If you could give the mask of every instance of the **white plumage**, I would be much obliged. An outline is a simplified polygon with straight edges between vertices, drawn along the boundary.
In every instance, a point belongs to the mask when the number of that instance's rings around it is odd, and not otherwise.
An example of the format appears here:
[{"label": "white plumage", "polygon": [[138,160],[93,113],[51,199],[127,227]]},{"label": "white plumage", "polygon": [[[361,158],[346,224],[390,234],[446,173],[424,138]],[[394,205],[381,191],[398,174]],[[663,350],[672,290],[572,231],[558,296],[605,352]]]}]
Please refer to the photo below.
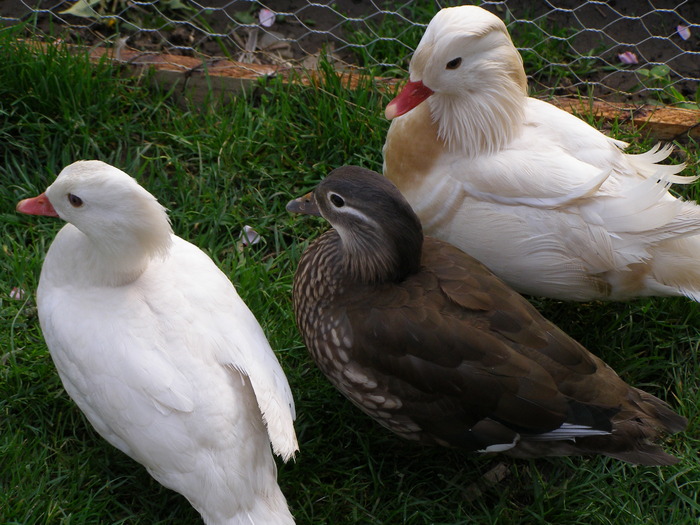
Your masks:
[{"label": "white plumage", "polygon": [[696,179],[677,175],[685,166],[658,164],[669,156],[671,147],[658,147],[639,155],[624,154],[625,142],[611,139],[579,119],[543,101],[527,97],[526,78],[521,59],[501,19],[474,5],[442,9],[431,21],[410,63],[410,82],[386,108],[387,118],[393,118],[384,147],[384,174],[398,186],[419,216],[427,234],[448,241],[475,257],[520,292],[569,300],[620,299],[651,295],[685,295],[700,301],[700,206],[677,199],[668,193],[670,183],[690,183]]},{"label": "white plumage", "polygon": [[44,195],[18,203],[17,210],[28,214],[59,215],[69,223],[59,231],[45,258],[37,294],[40,324],[64,387],[102,437],[146,467],[151,475],[165,486],[186,496],[208,524],[290,524],[294,522],[276,479],[276,466],[269,446],[286,461],[299,449],[293,427],[294,405],[288,382],[259,324],[227,278],[200,249],[173,234],[164,208],[131,177],[114,167],[98,161],[80,161],[65,168]]}]

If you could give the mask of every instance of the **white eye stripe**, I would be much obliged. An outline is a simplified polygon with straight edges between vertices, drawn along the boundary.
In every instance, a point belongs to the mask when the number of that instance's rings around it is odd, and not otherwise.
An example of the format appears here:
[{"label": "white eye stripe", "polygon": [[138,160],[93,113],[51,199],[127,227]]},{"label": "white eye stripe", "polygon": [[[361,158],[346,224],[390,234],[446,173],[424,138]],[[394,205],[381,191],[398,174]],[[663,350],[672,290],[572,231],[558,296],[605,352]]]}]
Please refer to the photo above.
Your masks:
[{"label": "white eye stripe", "polygon": [[365,223],[370,224],[375,227],[379,227],[376,221],[370,217],[356,209],[346,205],[341,208],[335,210],[339,213],[344,213],[356,217]]}]

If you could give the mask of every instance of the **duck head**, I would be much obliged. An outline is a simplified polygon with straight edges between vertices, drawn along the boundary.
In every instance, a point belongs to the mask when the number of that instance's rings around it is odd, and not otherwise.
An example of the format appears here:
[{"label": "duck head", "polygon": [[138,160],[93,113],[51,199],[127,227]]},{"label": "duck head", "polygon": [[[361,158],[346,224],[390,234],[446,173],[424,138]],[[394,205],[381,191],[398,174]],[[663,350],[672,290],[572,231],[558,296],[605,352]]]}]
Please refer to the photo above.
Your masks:
[{"label": "duck head", "polygon": [[505,24],[496,16],[477,6],[460,6],[440,10],[429,24],[411,60],[409,68],[410,80],[397,97],[388,104],[385,113],[388,119],[401,116],[425,101],[429,104],[432,118],[438,125],[440,138],[445,141],[450,149],[471,155],[494,152],[511,140],[519,122],[523,119],[523,106],[527,91],[527,81],[521,57],[511,40]]},{"label": "duck head", "polygon": [[389,180],[373,171],[355,166],[344,166],[333,171],[310,193],[288,203],[287,210],[291,212],[323,216],[332,226],[337,234],[338,249],[341,255],[342,264],[351,279],[366,284],[398,281],[419,270],[423,236],[420,221],[406,200]]},{"label": "duck head", "polygon": [[36,197],[18,202],[16,209],[22,213],[60,217],[82,233],[90,247],[74,257],[82,256],[94,264],[94,272],[110,276],[120,275],[126,279],[140,273],[150,259],[167,253],[172,241],[170,224],[164,207],[131,177],[117,168],[100,161],[91,160],[76,162],[64,168],[55,180],[44,193]]}]

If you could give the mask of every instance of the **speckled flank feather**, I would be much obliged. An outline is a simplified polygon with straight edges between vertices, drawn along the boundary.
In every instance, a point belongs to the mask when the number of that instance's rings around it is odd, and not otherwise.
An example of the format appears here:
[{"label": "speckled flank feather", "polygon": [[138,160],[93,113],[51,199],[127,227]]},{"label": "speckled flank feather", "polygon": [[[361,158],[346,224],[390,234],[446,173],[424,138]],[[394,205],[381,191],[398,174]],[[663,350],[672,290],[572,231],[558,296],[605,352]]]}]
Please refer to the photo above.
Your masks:
[{"label": "speckled flank feather", "polygon": [[[527,97],[525,74],[520,57],[500,19],[476,5],[443,9],[432,19],[410,63],[410,80],[422,84],[433,93],[411,110],[404,107],[390,126],[384,149],[384,174],[397,185],[420,218],[427,234],[454,244],[477,259],[520,292],[572,300],[612,299],[619,300],[651,295],[684,295],[700,301],[700,206],[674,198],[668,191],[671,183],[691,184],[696,178],[679,176],[685,165],[660,164],[671,154],[671,146],[657,147],[637,155],[623,153],[628,144],[607,137],[579,119],[543,101]],[[389,106],[402,99],[402,93]]]},{"label": "speckled flank feather", "polygon": [[[527,457],[552,455],[601,454],[644,465],[665,465],[677,461],[657,444],[663,434],[681,431],[687,422],[661,400],[625,384],[607,365],[538,314],[530,304],[477,261],[445,242],[423,236],[416,216],[395,187],[378,174],[356,167],[345,167],[334,171],[314,190],[315,210],[305,201],[305,213],[318,211],[334,226],[311,245],[302,257],[294,279],[294,311],[303,340],[320,369],[345,396],[379,423],[406,439],[481,452],[500,452]],[[356,269],[370,259],[394,261],[394,268],[372,264],[362,272]],[[292,211],[300,209],[293,201],[287,207]]]},{"label": "speckled flank feather", "polygon": [[[58,233],[46,256],[36,297],[42,331],[66,391],[102,437],[140,463],[161,484],[184,495],[210,525],[290,525],[294,522],[277,482],[277,468],[269,445],[287,461],[299,449],[293,427],[294,404],[288,382],[256,319],[237,294],[232,284],[204,252],[172,233],[164,208],[130,177],[118,169],[98,161],[84,161],[66,167],[46,192],[54,209],[69,223]],[[20,210],[32,207],[18,204]]]}]

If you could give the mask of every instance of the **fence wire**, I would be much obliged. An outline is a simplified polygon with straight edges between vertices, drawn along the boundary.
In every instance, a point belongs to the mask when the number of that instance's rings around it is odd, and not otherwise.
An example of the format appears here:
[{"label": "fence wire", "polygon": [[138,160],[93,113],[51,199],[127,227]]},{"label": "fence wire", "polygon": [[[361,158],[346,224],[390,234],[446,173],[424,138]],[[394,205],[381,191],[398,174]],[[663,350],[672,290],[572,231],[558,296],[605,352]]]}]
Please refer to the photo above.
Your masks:
[{"label": "fence wire", "polygon": [[[379,76],[405,77],[409,58],[430,19],[440,8],[463,3],[433,0],[384,2],[349,0],[314,2],[307,0],[270,0],[258,2],[243,0],[3,0],[0,4],[0,23],[7,27],[20,25],[35,39],[56,39],[93,46],[127,46],[142,52],[196,57],[202,59],[223,58],[246,64],[271,64],[281,67],[315,67],[320,55],[342,67],[349,65],[364,68]],[[700,77],[700,0],[500,0],[480,3],[505,20],[522,55],[534,91],[555,94],[583,93],[601,97],[650,101],[697,108]]]}]

